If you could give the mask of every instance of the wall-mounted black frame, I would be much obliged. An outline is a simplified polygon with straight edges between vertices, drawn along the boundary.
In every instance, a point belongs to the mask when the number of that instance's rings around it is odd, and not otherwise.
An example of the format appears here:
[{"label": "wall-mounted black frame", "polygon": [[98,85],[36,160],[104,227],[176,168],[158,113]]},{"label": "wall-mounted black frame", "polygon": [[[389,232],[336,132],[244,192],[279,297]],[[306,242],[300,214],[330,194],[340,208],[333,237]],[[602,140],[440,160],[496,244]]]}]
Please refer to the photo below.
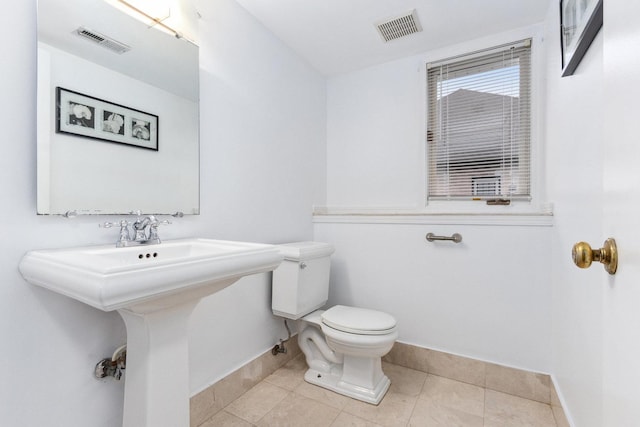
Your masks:
[{"label": "wall-mounted black frame", "polygon": [[560,19],[562,67],[562,77],[573,75],[580,62],[584,56],[592,42],[603,25],[603,0],[560,0]]},{"label": "wall-mounted black frame", "polygon": [[159,120],[158,116],[107,101],[67,89],[56,87],[56,132],[122,144],[158,151],[159,129]]}]

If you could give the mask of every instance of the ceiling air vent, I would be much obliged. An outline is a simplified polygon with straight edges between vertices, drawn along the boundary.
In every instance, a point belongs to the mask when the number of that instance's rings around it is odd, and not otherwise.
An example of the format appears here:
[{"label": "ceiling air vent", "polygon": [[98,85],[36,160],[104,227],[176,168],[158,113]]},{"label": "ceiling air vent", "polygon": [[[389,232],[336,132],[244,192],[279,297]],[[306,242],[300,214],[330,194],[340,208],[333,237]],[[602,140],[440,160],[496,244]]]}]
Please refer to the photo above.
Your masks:
[{"label": "ceiling air vent", "polygon": [[410,13],[384,21],[376,23],[375,25],[382,39],[386,42],[413,34],[422,31],[422,29],[415,9],[410,12]]},{"label": "ceiling air vent", "polygon": [[127,52],[132,48],[125,44],[91,30],[84,27],[80,27],[74,32],[79,36],[91,41],[99,45],[116,53],[121,54]]}]

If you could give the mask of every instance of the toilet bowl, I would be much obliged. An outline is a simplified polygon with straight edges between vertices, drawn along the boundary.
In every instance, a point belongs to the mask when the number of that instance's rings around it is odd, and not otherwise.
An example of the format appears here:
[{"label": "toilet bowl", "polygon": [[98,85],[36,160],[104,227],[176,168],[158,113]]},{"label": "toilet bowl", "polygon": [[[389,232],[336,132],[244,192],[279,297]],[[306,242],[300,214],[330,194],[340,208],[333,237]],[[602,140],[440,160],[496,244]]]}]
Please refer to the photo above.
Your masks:
[{"label": "toilet bowl", "polygon": [[298,321],[298,341],[309,368],[305,374],[305,381],[368,403],[377,404],[381,401],[390,385],[390,380],[382,371],[381,358],[390,351],[398,335],[395,317],[381,311],[338,305],[325,310],[317,309],[327,304],[329,277],[329,257],[333,251],[333,246],[324,243],[308,242],[281,245],[285,260],[273,273],[272,307],[274,314]]},{"label": "toilet bowl", "polygon": [[[309,369],[305,374],[305,381],[353,398],[377,405],[383,398],[390,385],[390,379],[382,372],[381,357],[390,351],[398,335],[395,319],[386,313],[359,308],[337,305],[325,311],[318,310],[302,318],[298,341],[301,349],[305,355]],[[376,326],[366,327],[364,319],[376,319],[387,322],[382,330]],[[356,322],[349,322],[349,315],[360,316],[360,321],[355,317]]]},{"label": "toilet bowl", "polygon": [[390,351],[397,336],[396,320],[389,314],[374,310],[337,305],[321,313],[322,324],[321,328],[330,347],[336,351],[353,356],[359,356],[368,357],[374,355],[381,357]]}]

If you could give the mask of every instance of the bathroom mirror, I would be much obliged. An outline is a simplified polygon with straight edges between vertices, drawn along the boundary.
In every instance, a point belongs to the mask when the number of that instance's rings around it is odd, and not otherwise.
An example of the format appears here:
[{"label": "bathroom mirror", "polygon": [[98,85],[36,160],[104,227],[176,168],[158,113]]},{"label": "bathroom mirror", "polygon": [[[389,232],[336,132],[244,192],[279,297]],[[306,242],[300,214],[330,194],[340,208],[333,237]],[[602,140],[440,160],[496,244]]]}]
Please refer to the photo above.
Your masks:
[{"label": "bathroom mirror", "polygon": [[[199,214],[199,78],[198,47],[186,37],[177,37],[149,26],[103,0],[38,0],[37,159],[37,214],[126,214],[138,210],[145,214]],[[193,12],[192,21],[198,21],[188,0],[181,0],[182,11],[171,8],[171,14]]]}]

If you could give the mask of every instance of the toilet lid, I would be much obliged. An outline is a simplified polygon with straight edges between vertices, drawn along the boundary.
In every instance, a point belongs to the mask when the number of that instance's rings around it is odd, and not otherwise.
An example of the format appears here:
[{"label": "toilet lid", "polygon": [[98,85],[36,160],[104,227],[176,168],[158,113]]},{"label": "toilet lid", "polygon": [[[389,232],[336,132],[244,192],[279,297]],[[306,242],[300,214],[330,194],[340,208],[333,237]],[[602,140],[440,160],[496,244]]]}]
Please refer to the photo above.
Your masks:
[{"label": "toilet lid", "polygon": [[322,322],[326,325],[334,329],[349,333],[368,335],[380,335],[388,333],[394,329],[396,325],[396,321],[394,317],[386,313],[378,311],[367,309],[337,305],[325,311],[322,315]]}]

